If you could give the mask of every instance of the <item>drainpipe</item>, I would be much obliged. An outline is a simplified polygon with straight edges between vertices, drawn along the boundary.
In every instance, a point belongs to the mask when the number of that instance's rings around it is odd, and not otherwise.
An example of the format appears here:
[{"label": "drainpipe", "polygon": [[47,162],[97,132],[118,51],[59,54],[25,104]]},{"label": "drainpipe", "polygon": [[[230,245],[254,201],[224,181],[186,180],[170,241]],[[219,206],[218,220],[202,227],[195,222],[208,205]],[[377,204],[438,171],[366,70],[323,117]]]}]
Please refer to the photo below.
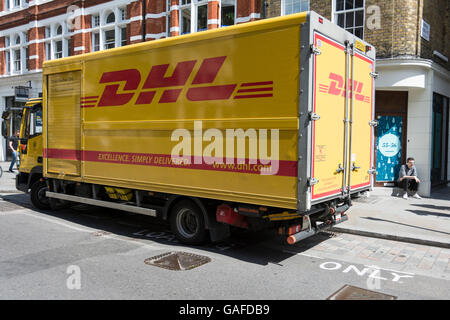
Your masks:
[{"label": "drainpipe", "polygon": [[145,35],[146,37],[146,1],[148,0],[142,0],[142,42],[145,42],[146,40]]},{"label": "drainpipe", "polygon": [[415,54],[417,58],[419,55],[420,34],[421,30],[421,17],[420,12],[421,12],[420,8],[421,4],[421,0],[418,0],[417,17],[417,28],[416,45],[416,50]]}]

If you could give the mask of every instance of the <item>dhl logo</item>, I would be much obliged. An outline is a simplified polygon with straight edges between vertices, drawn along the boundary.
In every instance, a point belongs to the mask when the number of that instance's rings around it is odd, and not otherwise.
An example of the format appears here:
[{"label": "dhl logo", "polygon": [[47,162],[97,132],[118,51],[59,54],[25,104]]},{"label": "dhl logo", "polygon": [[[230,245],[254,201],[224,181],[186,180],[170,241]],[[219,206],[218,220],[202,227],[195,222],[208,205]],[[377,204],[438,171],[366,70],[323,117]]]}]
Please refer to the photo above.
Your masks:
[{"label": "dhl logo", "polygon": [[[176,103],[195,67],[197,60],[178,62],[171,76],[165,76],[170,64],[156,65],[152,67],[140,90],[138,90],[141,83],[141,72],[136,69],[131,69],[108,72],[104,72],[101,77],[99,83],[106,85],[101,96],[85,96],[81,98],[81,108],[95,107],[120,106],[127,104],[136,96],[134,105],[144,105],[151,104],[154,100],[158,89],[165,88],[157,103]],[[226,56],[207,58],[203,60],[191,83],[194,87],[186,88],[186,98],[190,101],[207,101],[216,100],[241,99],[273,97],[273,81],[253,82],[237,84],[211,85],[215,79],[225,61]],[[125,82],[120,93],[119,91],[122,82]],[[239,89],[234,94],[236,87]]]},{"label": "dhl logo", "polygon": [[[319,92],[345,97],[345,89],[344,84],[345,82],[343,77],[339,75],[334,73],[330,73],[329,78],[331,81],[330,85],[319,84]],[[349,97],[351,97],[353,93],[353,87],[355,91],[354,96],[355,100],[361,101],[366,103],[370,103],[370,96],[365,96],[361,94],[364,83],[353,80],[353,86],[350,78],[348,82],[349,93]]]}]

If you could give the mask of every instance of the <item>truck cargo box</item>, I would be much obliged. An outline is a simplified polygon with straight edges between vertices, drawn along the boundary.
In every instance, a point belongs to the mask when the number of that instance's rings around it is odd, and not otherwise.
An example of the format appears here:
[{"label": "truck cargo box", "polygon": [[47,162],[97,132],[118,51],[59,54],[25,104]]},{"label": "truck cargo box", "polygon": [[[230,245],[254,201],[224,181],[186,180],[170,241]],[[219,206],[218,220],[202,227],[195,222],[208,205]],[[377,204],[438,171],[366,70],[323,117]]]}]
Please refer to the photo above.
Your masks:
[{"label": "truck cargo box", "polygon": [[335,199],[348,197],[352,193],[371,188],[372,181],[375,48],[313,12],[307,12],[133,45],[45,62],[43,67],[44,83],[44,177],[126,188],[290,209],[307,213],[313,205]]}]

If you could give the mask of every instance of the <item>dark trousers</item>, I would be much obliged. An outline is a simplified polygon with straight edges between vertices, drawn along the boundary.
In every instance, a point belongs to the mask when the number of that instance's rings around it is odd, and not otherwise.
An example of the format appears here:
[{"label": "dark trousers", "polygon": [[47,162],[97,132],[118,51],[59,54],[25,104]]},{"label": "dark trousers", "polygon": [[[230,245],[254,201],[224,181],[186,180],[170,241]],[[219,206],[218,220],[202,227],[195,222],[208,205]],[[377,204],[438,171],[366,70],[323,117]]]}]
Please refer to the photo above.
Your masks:
[{"label": "dark trousers", "polygon": [[415,192],[418,190],[419,184],[415,179],[407,178],[406,178],[399,182],[399,187],[403,189],[405,192],[408,191]]}]

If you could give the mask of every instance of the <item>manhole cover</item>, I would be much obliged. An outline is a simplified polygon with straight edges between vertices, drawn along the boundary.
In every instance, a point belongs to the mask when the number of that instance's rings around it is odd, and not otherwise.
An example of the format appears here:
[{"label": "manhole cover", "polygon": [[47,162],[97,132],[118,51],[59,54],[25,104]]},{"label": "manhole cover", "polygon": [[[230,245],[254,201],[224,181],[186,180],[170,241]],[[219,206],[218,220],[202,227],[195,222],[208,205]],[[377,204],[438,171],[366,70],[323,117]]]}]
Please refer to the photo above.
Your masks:
[{"label": "manhole cover", "polygon": [[180,252],[170,252],[149,258],[144,261],[147,264],[152,265],[171,270],[181,271],[188,270],[195,268],[199,266],[207,263],[212,260],[208,257],[202,256],[190,253]]},{"label": "manhole cover", "polygon": [[340,289],[329,297],[328,296],[327,300],[395,300],[398,298],[395,296],[389,295],[369,290],[348,285],[345,285]]}]

